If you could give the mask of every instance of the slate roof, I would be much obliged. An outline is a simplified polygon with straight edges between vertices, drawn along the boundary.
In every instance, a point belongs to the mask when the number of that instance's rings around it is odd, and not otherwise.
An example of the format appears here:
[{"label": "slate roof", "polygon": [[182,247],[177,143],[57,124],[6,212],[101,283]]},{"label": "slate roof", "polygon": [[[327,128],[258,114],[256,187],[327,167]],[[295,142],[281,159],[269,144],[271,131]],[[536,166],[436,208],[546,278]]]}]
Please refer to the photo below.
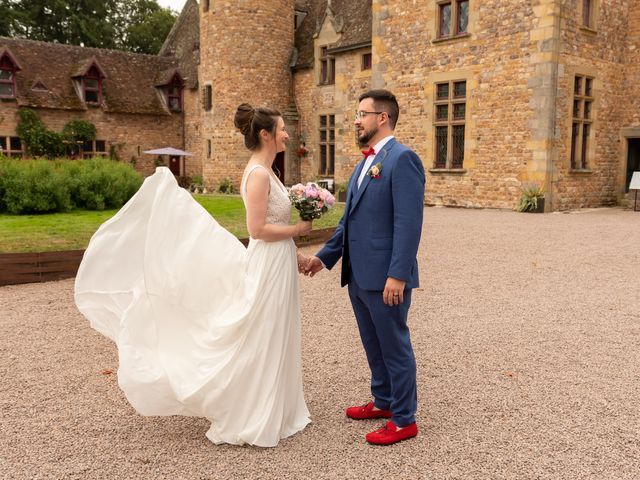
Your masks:
[{"label": "slate roof", "polygon": [[[109,112],[144,114],[170,114],[159,97],[158,91],[155,87],[162,75],[169,71],[180,71],[177,58],[130,53],[121,51],[91,48],[53,43],[0,37],[0,51],[6,48],[22,68],[16,73],[17,92],[16,97],[19,106],[70,110],[84,110],[88,108],[80,98],[74,86],[74,77],[83,75],[94,62],[106,77],[103,82],[104,111]],[[31,89],[39,81],[47,87],[48,91]]]},{"label": "slate roof", "polygon": [[[341,40],[330,46],[330,49],[346,49],[369,45],[371,41],[372,29],[372,17],[371,0],[331,0],[331,9],[334,15],[337,29],[341,31]],[[300,69],[312,67],[314,58],[313,43],[315,34],[319,32],[327,12],[327,0],[296,0],[296,9],[308,13],[295,33],[295,45],[298,52],[296,68]]]}]

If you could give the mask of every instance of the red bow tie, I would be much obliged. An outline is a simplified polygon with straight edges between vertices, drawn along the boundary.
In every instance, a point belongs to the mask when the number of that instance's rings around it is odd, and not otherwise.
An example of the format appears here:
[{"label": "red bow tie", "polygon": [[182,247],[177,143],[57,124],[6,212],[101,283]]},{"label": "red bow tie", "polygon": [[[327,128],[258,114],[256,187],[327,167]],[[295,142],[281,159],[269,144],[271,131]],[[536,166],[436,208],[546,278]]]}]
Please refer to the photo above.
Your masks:
[{"label": "red bow tie", "polygon": [[365,151],[363,149],[362,154],[364,155],[364,159],[366,159],[371,155],[375,155],[375,151],[373,147],[370,147],[369,150]]}]

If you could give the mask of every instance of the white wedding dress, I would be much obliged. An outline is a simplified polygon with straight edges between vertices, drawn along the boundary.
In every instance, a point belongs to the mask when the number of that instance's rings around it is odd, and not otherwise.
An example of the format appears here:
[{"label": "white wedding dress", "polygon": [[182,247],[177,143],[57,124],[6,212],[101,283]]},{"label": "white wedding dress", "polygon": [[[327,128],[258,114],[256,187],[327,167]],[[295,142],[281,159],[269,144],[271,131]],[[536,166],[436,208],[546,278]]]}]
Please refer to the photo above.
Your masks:
[{"label": "white wedding dress", "polygon": [[[92,327],[117,343],[119,357],[118,382],[132,406],[143,415],[185,415],[206,417],[212,422],[206,436],[214,443],[247,444],[267,447],[303,429],[310,421],[303,394],[301,369],[299,288],[295,245],[292,239],[270,242],[251,239],[247,249],[213,219],[176,181],[168,168],[160,167],[118,213],[100,227],[91,240],[80,266],[75,283],[75,302]],[[285,187],[270,174],[271,182],[266,223],[289,224],[291,208]],[[246,170],[241,189],[244,194],[247,176],[259,165]]]}]

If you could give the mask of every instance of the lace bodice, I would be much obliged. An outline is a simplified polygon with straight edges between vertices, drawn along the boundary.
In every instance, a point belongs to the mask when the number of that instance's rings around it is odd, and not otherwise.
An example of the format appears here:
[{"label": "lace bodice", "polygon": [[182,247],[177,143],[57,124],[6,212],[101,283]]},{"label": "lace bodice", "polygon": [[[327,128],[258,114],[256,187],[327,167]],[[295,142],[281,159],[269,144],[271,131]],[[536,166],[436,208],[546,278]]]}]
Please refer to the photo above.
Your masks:
[{"label": "lace bodice", "polygon": [[[266,218],[266,223],[286,225],[289,224],[291,216],[291,205],[286,188],[271,172],[268,172],[270,180],[270,190]],[[260,165],[253,165],[245,171],[241,184],[241,193],[246,207],[246,183],[249,176],[256,168],[268,169]]]}]

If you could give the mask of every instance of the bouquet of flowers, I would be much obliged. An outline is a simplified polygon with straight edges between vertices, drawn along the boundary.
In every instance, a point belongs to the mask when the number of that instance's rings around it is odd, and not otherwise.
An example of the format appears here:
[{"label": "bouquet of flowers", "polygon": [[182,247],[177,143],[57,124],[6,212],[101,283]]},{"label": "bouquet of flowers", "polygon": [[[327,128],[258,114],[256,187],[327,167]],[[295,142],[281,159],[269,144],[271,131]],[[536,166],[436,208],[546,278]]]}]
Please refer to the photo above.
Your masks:
[{"label": "bouquet of flowers", "polygon": [[289,197],[292,204],[300,213],[300,218],[304,221],[308,221],[320,218],[325,213],[334,205],[335,199],[329,191],[320,187],[314,183],[310,182],[305,185],[299,184],[292,186],[289,192]]}]

